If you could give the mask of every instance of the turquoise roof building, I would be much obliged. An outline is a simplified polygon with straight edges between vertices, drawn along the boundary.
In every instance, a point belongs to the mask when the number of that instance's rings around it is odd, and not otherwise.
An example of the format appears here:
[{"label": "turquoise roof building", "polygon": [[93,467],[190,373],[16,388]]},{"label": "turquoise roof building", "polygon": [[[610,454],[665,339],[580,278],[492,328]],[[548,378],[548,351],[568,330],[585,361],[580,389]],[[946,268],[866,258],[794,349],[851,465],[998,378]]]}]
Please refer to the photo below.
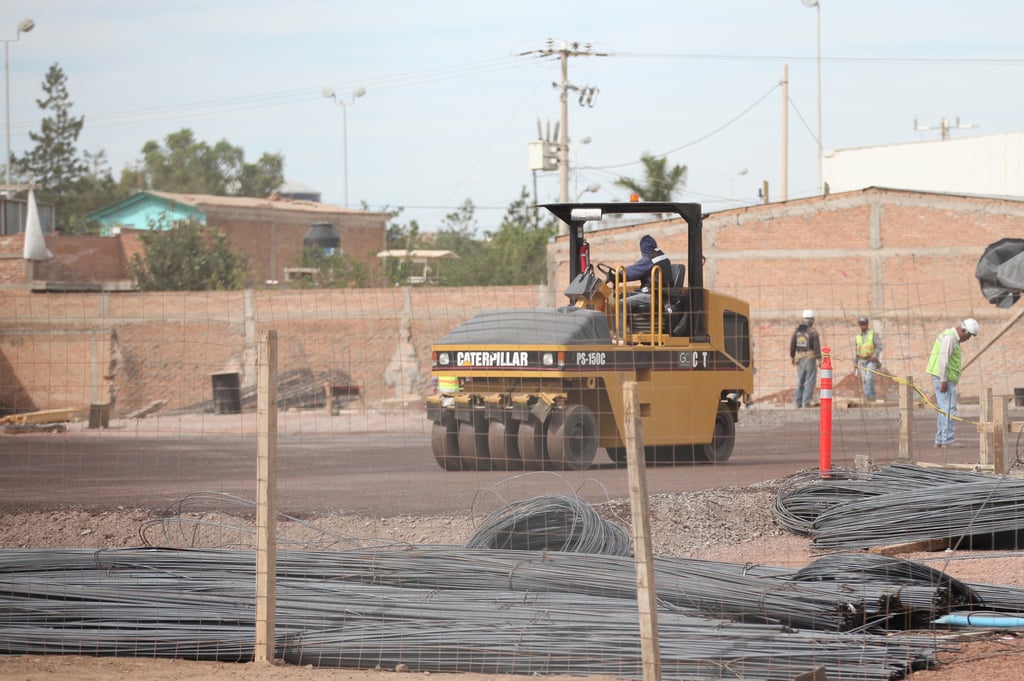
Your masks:
[{"label": "turquoise roof building", "polygon": [[180,221],[194,219],[202,224],[206,224],[206,213],[198,207],[197,202],[190,201],[191,196],[152,191],[142,191],[120,202],[89,214],[87,218],[103,224],[102,234],[107,235],[118,232],[115,228],[128,228],[138,230],[148,230],[166,228]]}]

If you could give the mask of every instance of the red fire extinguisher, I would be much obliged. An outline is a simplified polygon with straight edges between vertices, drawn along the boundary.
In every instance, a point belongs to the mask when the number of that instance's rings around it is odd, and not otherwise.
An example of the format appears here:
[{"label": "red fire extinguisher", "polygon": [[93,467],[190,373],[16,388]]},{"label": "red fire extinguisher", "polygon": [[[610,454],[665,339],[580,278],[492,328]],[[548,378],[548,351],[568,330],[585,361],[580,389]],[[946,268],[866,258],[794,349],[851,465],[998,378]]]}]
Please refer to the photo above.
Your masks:
[{"label": "red fire extinguisher", "polygon": [[579,249],[579,262],[580,272],[585,272],[588,268],[590,264],[589,259],[589,244],[584,238],[581,242]]}]

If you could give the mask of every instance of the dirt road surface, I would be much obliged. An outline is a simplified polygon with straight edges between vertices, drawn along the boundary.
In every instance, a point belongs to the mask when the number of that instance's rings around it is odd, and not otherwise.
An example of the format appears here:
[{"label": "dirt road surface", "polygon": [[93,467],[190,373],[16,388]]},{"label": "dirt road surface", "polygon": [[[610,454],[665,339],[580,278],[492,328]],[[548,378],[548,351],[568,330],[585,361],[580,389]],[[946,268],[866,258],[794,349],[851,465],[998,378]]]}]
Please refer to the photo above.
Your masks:
[{"label": "dirt road surface", "polygon": [[[575,493],[593,503],[628,497],[627,475],[599,450],[595,468],[585,471],[521,474],[495,471],[445,472],[435,463],[430,446],[430,427],[420,404],[389,408],[361,410],[355,407],[336,415],[310,412],[282,412],[278,423],[278,506],[282,512],[297,514],[347,512],[381,516],[467,512],[482,491],[513,479],[523,497],[549,493]],[[122,507],[160,509],[194,491],[217,491],[254,499],[257,443],[255,413],[232,415],[158,415],[139,420],[112,420],[109,429],[88,429],[80,422],[64,433],[41,433],[0,436],[3,476],[0,485],[0,510],[103,509]],[[648,467],[647,484],[651,494],[744,485],[779,478],[820,465],[819,409],[752,408],[741,411],[734,456],[724,464],[689,463]],[[853,469],[857,455],[867,456],[879,466],[898,458],[898,417],[894,409],[838,409],[833,416],[832,466]],[[962,426],[964,449],[936,450],[932,447],[933,418],[924,409],[915,414],[915,455],[920,461],[977,463],[977,436]]]}]

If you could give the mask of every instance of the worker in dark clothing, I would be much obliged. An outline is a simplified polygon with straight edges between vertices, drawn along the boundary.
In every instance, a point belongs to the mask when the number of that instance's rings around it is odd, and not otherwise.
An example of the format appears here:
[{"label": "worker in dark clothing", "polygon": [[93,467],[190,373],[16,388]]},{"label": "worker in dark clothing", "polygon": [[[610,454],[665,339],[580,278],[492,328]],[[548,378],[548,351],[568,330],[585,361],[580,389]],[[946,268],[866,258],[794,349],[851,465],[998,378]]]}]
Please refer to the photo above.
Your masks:
[{"label": "worker in dark clothing", "polygon": [[820,338],[817,330],[813,328],[815,315],[814,310],[806,309],[803,313],[801,322],[791,336],[790,351],[791,361],[797,368],[798,375],[795,396],[795,404],[797,408],[813,406],[813,396],[817,375],[817,371],[822,359]]},{"label": "worker in dark clothing", "polygon": [[668,302],[667,290],[671,281],[671,265],[669,257],[659,249],[656,241],[651,235],[644,235],[639,242],[641,255],[639,259],[625,268],[625,281],[640,281],[640,289],[630,294],[626,299],[631,311],[639,309],[649,309],[651,302],[651,287],[653,270],[657,267],[661,268],[660,279],[663,295],[662,300]]}]

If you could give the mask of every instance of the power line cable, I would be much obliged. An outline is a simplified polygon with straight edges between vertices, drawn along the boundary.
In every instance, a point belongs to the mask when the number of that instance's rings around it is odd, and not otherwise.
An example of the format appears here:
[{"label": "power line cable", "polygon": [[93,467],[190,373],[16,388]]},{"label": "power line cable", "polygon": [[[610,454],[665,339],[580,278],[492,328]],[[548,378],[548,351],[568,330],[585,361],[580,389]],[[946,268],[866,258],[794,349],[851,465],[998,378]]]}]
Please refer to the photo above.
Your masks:
[{"label": "power line cable", "polygon": [[[988,57],[976,58],[914,57],[888,57],[833,56],[821,58],[823,62],[842,63],[858,63],[888,65],[894,64],[905,65],[948,65],[989,66],[998,65],[1017,66],[1024,65],[1024,58],[992,58]],[[793,55],[706,54],[696,53],[620,53],[613,55],[618,57],[727,61],[812,62],[817,62],[817,56]]]},{"label": "power line cable", "polygon": [[[729,127],[741,119],[755,108],[776,90],[781,86],[777,82],[765,93],[735,116],[707,133],[693,140],[682,145],[653,156],[658,157],[666,157],[671,154],[693,146],[710,138]],[[590,166],[589,169],[600,170],[606,170],[610,169],[630,166],[639,164],[642,161],[634,161],[626,163],[597,166]]]}]

